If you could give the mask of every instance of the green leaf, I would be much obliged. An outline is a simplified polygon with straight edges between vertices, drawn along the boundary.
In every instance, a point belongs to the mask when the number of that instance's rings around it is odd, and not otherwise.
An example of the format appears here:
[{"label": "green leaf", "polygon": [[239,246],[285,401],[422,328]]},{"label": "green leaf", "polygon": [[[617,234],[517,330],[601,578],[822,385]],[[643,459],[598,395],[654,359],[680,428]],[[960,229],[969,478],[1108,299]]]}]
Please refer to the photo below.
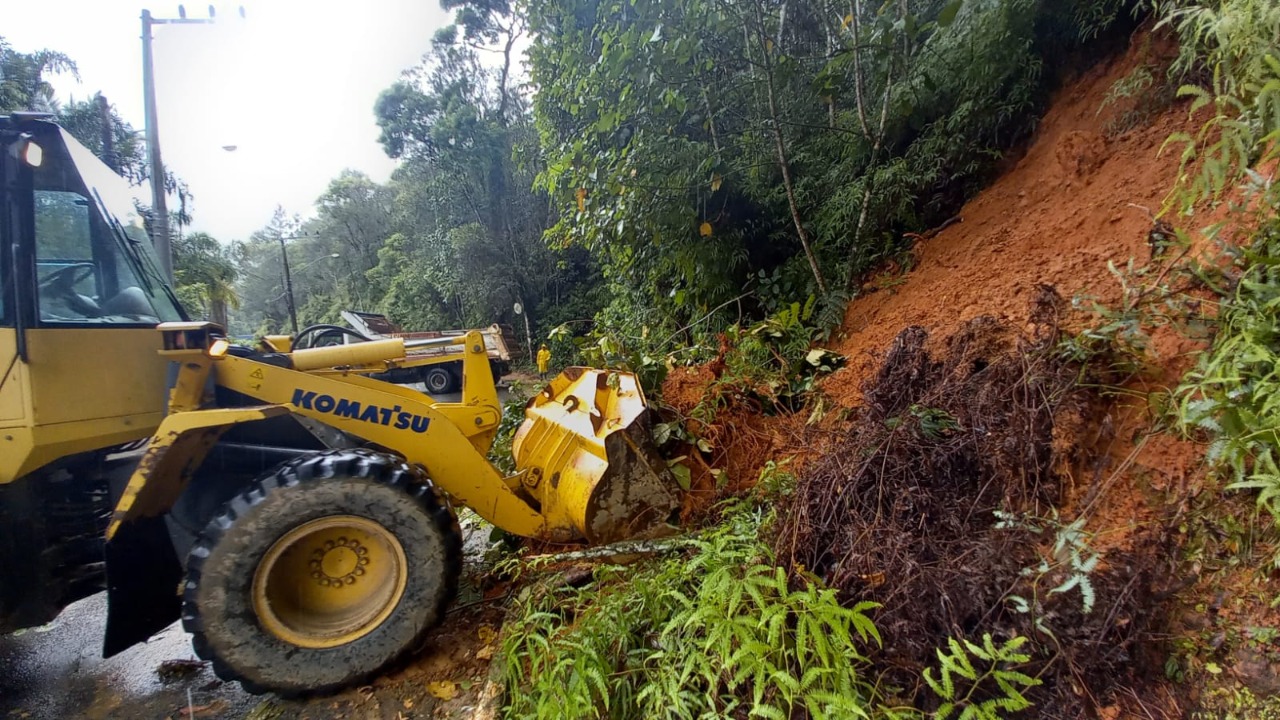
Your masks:
[{"label": "green leaf", "polygon": [[671,437],[672,427],[670,423],[656,423],[653,428],[653,439],[655,444],[659,446],[666,444]]},{"label": "green leaf", "polygon": [[954,21],[963,4],[963,0],[955,0],[945,6],[939,14],[936,22],[941,27],[949,27]]},{"label": "green leaf", "polygon": [[691,489],[691,471],[688,466],[681,462],[669,465],[669,469],[683,490],[688,491]]}]

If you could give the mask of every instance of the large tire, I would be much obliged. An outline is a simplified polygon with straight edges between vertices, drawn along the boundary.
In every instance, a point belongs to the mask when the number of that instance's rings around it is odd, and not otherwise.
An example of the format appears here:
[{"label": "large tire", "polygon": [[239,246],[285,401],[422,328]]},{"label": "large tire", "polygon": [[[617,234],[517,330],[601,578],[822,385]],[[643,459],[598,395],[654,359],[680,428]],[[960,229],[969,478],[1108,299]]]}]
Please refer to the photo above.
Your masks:
[{"label": "large tire", "polygon": [[440,365],[428,367],[423,374],[423,382],[428,393],[434,395],[438,395],[446,393],[453,389],[454,381],[452,373],[446,368]]},{"label": "large tire", "polygon": [[455,594],[461,566],[461,534],[452,511],[422,474],[394,456],[362,450],[339,450],[308,455],[289,462],[255,482],[228,503],[208,525],[189,556],[184,594],[183,627],[193,634],[193,646],[223,680],[238,680],[249,693],[273,691],[285,696],[328,693],[364,681],[420,645],[426,633],[442,621]]}]

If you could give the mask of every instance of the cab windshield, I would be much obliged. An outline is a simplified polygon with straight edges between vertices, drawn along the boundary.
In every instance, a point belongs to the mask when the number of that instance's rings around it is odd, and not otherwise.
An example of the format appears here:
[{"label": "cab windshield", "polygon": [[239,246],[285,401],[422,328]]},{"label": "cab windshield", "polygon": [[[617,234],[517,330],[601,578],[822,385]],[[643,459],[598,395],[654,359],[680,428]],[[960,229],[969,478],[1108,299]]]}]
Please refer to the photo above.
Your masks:
[{"label": "cab windshield", "polygon": [[45,150],[43,161],[33,172],[35,239],[40,324],[147,325],[186,318],[160,273],[137,206],[133,189],[64,130],[58,130],[62,142]]}]

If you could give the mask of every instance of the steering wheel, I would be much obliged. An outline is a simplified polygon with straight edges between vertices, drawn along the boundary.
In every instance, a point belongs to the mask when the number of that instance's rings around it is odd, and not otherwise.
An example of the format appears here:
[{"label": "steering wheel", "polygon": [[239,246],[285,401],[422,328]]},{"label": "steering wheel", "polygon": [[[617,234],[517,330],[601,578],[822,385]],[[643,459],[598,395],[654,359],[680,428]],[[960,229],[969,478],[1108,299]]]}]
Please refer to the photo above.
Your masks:
[{"label": "steering wheel", "polygon": [[89,262],[78,262],[57,269],[39,281],[38,288],[39,293],[61,300],[71,311],[85,317],[97,317],[101,315],[101,310],[95,301],[76,292],[75,286],[92,275],[96,270],[96,265]]},{"label": "steering wheel", "polygon": [[39,282],[39,289],[44,290],[53,290],[61,294],[73,294],[75,286],[92,275],[96,268],[95,263],[85,262],[78,262],[60,268],[52,272]]}]

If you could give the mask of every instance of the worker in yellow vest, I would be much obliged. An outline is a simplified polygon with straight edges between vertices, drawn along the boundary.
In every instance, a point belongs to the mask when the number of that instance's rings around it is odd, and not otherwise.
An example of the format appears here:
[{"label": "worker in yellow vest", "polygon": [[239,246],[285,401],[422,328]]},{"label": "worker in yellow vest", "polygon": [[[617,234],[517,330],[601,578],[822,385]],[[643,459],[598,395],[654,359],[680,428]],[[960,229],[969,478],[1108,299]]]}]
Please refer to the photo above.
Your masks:
[{"label": "worker in yellow vest", "polygon": [[542,381],[546,380],[551,353],[544,342],[541,346],[537,354],[536,359],[539,374]]}]

